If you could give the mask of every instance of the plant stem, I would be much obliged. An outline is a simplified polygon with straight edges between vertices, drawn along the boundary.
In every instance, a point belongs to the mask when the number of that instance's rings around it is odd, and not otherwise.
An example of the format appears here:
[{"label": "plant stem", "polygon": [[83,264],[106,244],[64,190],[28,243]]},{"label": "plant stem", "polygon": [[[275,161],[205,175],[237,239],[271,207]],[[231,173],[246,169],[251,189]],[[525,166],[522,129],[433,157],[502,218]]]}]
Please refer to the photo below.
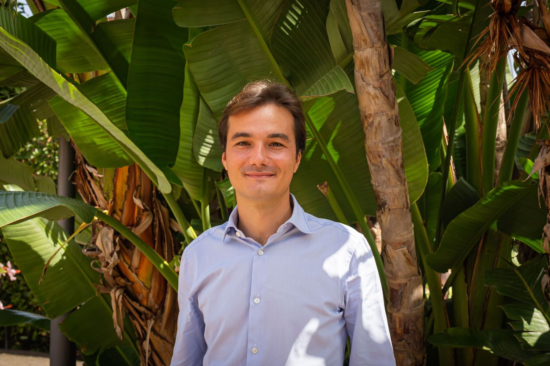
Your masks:
[{"label": "plant stem", "polygon": [[[449,146],[444,163],[441,167],[442,176],[441,197],[439,208],[440,215],[438,216],[436,240],[435,241],[437,245],[441,239],[441,217],[442,207],[445,197],[450,164],[450,160],[452,155],[457,119],[463,92],[464,80],[464,73],[463,69],[460,73],[457,95],[454,103],[448,130],[449,136],[448,146]],[[471,46],[471,40],[474,27],[477,21],[481,0],[476,0],[474,13],[469,28],[468,35],[464,51],[463,60],[467,58],[469,54]]]},{"label": "plant stem", "polygon": [[197,236],[195,232],[183,214],[181,209],[170,192],[167,194],[163,194],[170,208],[182,230],[184,236],[187,244],[190,244]]},{"label": "plant stem", "polygon": [[512,121],[504,154],[501,166],[498,183],[501,183],[512,179],[513,170],[517,148],[521,134],[524,116],[529,100],[527,88],[525,89],[518,102],[514,111],[514,115]]},{"label": "plant stem", "polygon": [[330,189],[328,182],[318,185],[317,187],[323,194],[326,197],[338,220],[340,222],[347,225],[348,221],[336,198],[333,193]]},{"label": "plant stem", "polygon": [[[411,214],[414,227],[416,245],[420,253],[423,264],[425,276],[428,284],[433,312],[434,318],[434,334],[441,333],[449,327],[447,309],[441,291],[441,284],[439,274],[430,267],[426,261],[426,257],[431,251],[429,240],[420,212],[416,203],[411,205]],[[439,365],[453,365],[453,353],[451,349],[447,347],[438,347],[439,357]]]},{"label": "plant stem", "polygon": [[[452,297],[454,322],[456,327],[465,328],[469,328],[468,297],[466,285],[466,279],[464,267],[463,263],[456,272],[456,277],[453,282],[452,286],[453,290]],[[472,365],[473,361],[473,352],[472,348],[459,348],[457,351],[457,365]]]},{"label": "plant stem", "polygon": [[228,220],[228,215],[227,208],[224,197],[219,188],[215,183],[216,194],[220,208],[220,211],[223,222]]},{"label": "plant stem", "polygon": [[210,216],[209,197],[208,177],[207,174],[203,174],[203,194],[201,200],[201,212],[200,212],[203,229],[203,232],[211,228]]},{"label": "plant stem", "polygon": [[178,276],[175,271],[166,260],[165,260],[152,248],[137,235],[127,227],[117,220],[97,209],[96,213],[96,217],[106,223],[136,246],[136,248],[145,255],[175,290],[178,291]]},{"label": "plant stem", "polygon": [[467,161],[466,166],[466,179],[476,190],[481,198],[482,195],[482,177],[480,153],[480,140],[479,131],[480,125],[479,116],[474,96],[474,91],[471,78],[470,70],[468,68],[466,71],[465,81],[466,85],[464,89],[464,102],[466,141],[466,157]]},{"label": "plant stem", "polygon": [[506,58],[503,58],[498,62],[497,67],[491,75],[490,86],[488,93],[487,102],[483,123],[482,150],[483,187],[484,194],[486,194],[494,188],[495,151],[497,130],[498,124],[500,103],[502,90],[502,84],[504,75]]}]

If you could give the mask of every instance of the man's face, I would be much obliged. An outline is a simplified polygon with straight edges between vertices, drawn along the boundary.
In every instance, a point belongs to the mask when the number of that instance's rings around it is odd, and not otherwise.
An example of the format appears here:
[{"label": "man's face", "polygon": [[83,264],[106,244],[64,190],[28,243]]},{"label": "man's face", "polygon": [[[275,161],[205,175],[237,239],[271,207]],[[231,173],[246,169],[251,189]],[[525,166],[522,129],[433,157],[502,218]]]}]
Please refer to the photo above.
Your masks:
[{"label": "man's face", "polygon": [[289,188],[293,175],[297,170],[301,159],[301,152],[296,157],[296,146],[294,130],[294,120],[292,114],[284,108],[273,104],[269,104],[230,116],[227,138],[226,149],[222,156],[222,163],[228,172],[229,178],[236,192],[237,197],[258,201],[269,201],[288,197]]}]

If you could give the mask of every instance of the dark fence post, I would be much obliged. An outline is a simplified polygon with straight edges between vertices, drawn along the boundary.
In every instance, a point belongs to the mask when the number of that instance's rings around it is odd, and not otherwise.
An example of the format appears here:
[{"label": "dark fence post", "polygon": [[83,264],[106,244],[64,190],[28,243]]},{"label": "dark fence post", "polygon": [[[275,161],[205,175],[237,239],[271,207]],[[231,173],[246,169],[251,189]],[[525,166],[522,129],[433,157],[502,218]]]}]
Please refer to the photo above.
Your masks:
[{"label": "dark fence post", "polygon": [[[51,320],[50,333],[50,365],[61,366],[76,366],[76,347],[74,343],[69,341],[61,331],[58,325],[69,315],[65,314]],[[72,182],[72,175],[75,170],[75,152],[71,145],[71,142],[60,136],[59,139],[58,183],[58,195],[73,198],[75,197],[75,187]],[[72,218],[58,221],[61,227],[70,235],[74,232],[74,217]]]}]

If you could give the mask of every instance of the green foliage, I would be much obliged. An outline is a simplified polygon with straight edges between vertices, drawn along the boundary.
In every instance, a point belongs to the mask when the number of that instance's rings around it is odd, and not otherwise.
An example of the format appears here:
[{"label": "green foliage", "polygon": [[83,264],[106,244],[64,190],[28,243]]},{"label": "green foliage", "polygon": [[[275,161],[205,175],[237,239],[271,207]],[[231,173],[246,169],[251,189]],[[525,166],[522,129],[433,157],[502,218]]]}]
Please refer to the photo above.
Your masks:
[{"label": "green foliage", "polygon": [[[135,344],[121,343],[112,332],[109,299],[90,293],[94,278],[74,241],[69,242],[65,257],[57,255],[54,260],[76,275],[70,279],[62,278],[56,265],[49,269],[41,289],[35,283],[44,260],[64,237],[57,226],[37,216],[55,220],[77,214],[87,223],[97,215],[141,248],[176,289],[177,276],[140,238],[111,217],[77,201],[31,191],[55,193],[56,160],[56,136],[68,134],[90,164],[99,168],[117,168],[136,162],[152,180],[165,199],[181,229],[178,238],[189,243],[196,237],[193,226],[200,232],[227,219],[228,209],[236,205],[234,189],[223,171],[217,126],[227,102],[249,81],[267,78],[289,85],[304,102],[308,138],[300,167],[290,187],[305,210],[319,217],[359,224],[373,248],[382,278],[382,263],[365,222],[365,215],[374,216],[378,208],[365,155],[365,140],[354,80],[353,41],[345,0],[257,0],[151,1],[121,0],[50,0],[57,8],[26,20],[0,9],[0,120],[0,182],[19,185],[29,192],[0,193],[0,221],[30,286],[50,317],[84,304],[65,323],[62,330],[83,348],[88,363],[139,364]],[[538,204],[536,174],[524,183],[513,168],[530,170],[538,149],[536,132],[519,137],[523,111],[516,114],[498,185],[492,179],[498,103],[491,103],[484,117],[479,114],[479,65],[469,70],[461,66],[473,45],[472,40],[486,27],[491,9],[488,0],[459,1],[381,1],[392,50],[396,93],[403,135],[403,157],[420,263],[429,291],[427,333],[438,332],[430,338],[443,364],[453,356],[450,347],[463,347],[466,354],[474,348],[526,364],[542,364],[547,360],[548,342],[547,306],[529,268],[544,269],[542,260],[515,268],[508,264],[511,237],[542,253],[541,239],[547,210]],[[447,318],[467,327],[470,318],[497,325],[505,312],[510,325],[502,329],[478,329],[480,324],[469,324],[472,328],[448,328]],[[453,285],[453,309],[439,295],[440,279],[435,271],[453,270],[443,292]],[[79,288],[63,303],[52,298],[61,293],[47,278]],[[106,14],[131,5],[133,18],[105,22]],[[500,99],[502,76],[494,74],[489,100]],[[109,330],[104,334],[81,325],[94,314],[100,329]],[[79,84],[89,76],[65,74],[101,70],[101,75]],[[315,187],[325,181],[331,187],[329,200]],[[13,154],[32,168],[26,167],[9,158]],[[444,136],[445,126],[449,135],[450,149]],[[484,283],[492,288],[486,297]],[[502,298],[514,299],[503,305]]]},{"label": "green foliage", "polygon": [[[7,276],[0,277],[0,300],[4,307],[11,305],[11,309],[38,314],[44,315],[45,313],[39,302],[29,287],[21,274],[16,274],[17,281],[10,281]],[[6,328],[8,337],[7,342],[10,349],[15,349],[28,350],[40,352],[47,352],[49,349],[49,330],[40,329],[30,324],[23,324]],[[11,255],[3,237],[0,232],[0,263],[6,265],[9,260],[17,268],[12,255]],[[0,342],[4,345],[6,333],[4,331],[4,327],[0,326]]]}]

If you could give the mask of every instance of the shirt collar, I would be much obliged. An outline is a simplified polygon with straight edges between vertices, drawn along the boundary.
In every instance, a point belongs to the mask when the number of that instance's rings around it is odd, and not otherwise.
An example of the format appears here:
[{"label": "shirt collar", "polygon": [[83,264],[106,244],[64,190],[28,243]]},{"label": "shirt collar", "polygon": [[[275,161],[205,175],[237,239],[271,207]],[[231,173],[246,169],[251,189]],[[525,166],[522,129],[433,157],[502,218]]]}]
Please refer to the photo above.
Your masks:
[{"label": "shirt collar", "polygon": [[[291,217],[284,224],[293,224],[297,229],[306,234],[309,234],[313,232],[310,228],[306,217],[305,212],[298,202],[293,194],[290,194],[293,204],[293,211]],[[237,232],[238,212],[238,204],[230,214],[226,227],[222,236],[222,242],[224,242],[227,234],[231,229]]]}]

